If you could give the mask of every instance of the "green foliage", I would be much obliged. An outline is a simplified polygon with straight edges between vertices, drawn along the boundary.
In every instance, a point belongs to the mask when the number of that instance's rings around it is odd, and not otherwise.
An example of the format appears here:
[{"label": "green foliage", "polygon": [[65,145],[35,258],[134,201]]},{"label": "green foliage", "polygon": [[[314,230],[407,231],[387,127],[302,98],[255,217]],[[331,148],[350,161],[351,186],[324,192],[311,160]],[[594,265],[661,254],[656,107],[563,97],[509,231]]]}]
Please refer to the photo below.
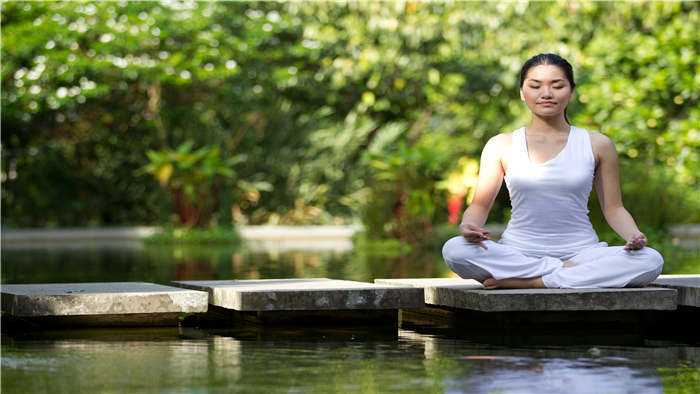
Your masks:
[{"label": "green foliage", "polygon": [[393,237],[418,245],[424,244],[429,240],[434,224],[439,221],[440,216],[445,216],[444,194],[435,186],[444,176],[445,151],[435,149],[419,142],[409,147],[405,142],[399,142],[395,150],[387,150],[376,153],[369,152],[366,156],[371,165],[370,200],[362,220],[367,226],[371,235],[376,238]]},{"label": "green foliage", "polygon": [[451,238],[456,236],[461,235],[460,231],[458,226],[449,223],[446,223],[435,226],[432,236],[430,240],[429,249],[441,253],[442,247],[447,240]]},{"label": "green foliage", "polygon": [[[688,187],[674,177],[674,169],[661,166],[651,167],[636,165],[627,161],[621,165],[620,176],[634,181],[622,183],[621,187],[625,206],[634,218],[640,218],[640,225],[656,231],[666,231],[670,224],[687,222],[694,223],[700,222],[700,209],[698,209],[698,202],[700,198],[696,189]],[[607,224],[601,211],[597,193],[593,192],[589,204],[591,211],[590,217],[594,227],[600,231],[605,231],[610,228]]]},{"label": "green foliage", "polygon": [[221,156],[219,149],[215,147],[203,147],[193,151],[193,141],[187,141],[174,150],[148,151],[147,155],[150,161],[140,172],[151,174],[159,181],[161,185],[172,194],[175,212],[178,216],[180,223],[186,226],[202,226],[208,224],[211,216],[217,205],[216,199],[221,177],[233,178],[235,174],[233,168],[237,164],[245,159],[242,155],[237,155],[224,160]]},{"label": "green foliage", "polygon": [[356,233],[353,237],[353,242],[354,248],[369,256],[391,258],[396,258],[407,255],[413,251],[413,246],[398,239],[389,238],[385,239],[375,239],[369,238],[366,231]]},{"label": "green foliage", "polygon": [[[428,238],[430,227],[446,220],[444,197],[435,188],[462,156],[477,157],[488,137],[515,129],[528,121],[528,109],[518,101],[518,72],[525,59],[540,52],[557,52],[573,63],[577,79],[576,96],[567,109],[571,123],[611,136],[621,156],[621,177],[624,201],[639,223],[655,227],[700,220],[698,181],[700,117],[697,88],[700,4],[695,2],[606,3],[602,2],[486,2],[482,3],[362,2],[16,2],[2,2],[2,212],[5,226],[76,226],[133,223],[152,224],[170,221],[172,212],[164,202],[173,191],[158,187],[151,177],[133,175],[155,161],[145,152],[166,152],[189,141],[197,147],[215,147],[222,162],[246,154],[231,177],[218,173],[206,199],[212,206],[211,223],[331,223],[362,219],[377,237],[392,236],[414,241]],[[504,221],[508,206],[508,194],[500,192],[489,220]],[[195,196],[203,190],[193,186],[184,194]]]},{"label": "green foliage", "polygon": [[700,385],[700,370],[695,364],[695,362],[688,360],[690,361],[681,361],[676,368],[658,368],[658,372],[662,377],[664,384],[664,392],[675,394],[689,394],[697,392],[698,388]]},{"label": "green foliage", "polygon": [[[353,239],[353,251],[342,259],[342,272],[333,277],[362,281],[372,280],[372,278],[429,277],[444,277],[448,275],[449,269],[442,261],[439,251],[444,241],[433,238],[435,242],[429,249],[425,249],[425,243],[419,244],[420,247],[416,247],[412,244],[402,240],[394,238],[377,239],[372,237],[369,232],[365,231],[354,234]],[[439,242],[440,247],[433,247]]]},{"label": "green foliage", "polygon": [[143,242],[150,245],[163,244],[202,245],[239,245],[241,241],[240,235],[234,228],[226,227],[215,227],[211,228],[166,228],[144,239]]}]

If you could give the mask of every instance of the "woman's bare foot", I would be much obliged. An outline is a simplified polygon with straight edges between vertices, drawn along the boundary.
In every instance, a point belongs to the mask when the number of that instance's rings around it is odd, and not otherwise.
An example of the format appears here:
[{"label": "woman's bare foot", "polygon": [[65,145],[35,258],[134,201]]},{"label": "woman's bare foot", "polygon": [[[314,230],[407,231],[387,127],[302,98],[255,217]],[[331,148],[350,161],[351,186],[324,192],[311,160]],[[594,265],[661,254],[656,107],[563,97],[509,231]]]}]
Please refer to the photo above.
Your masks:
[{"label": "woman's bare foot", "polygon": [[486,279],[483,284],[485,290],[489,290],[502,288],[506,289],[525,288],[546,288],[540,276],[535,278],[508,278],[500,280],[496,280],[492,278]]},{"label": "woman's bare foot", "polygon": [[578,265],[578,264],[568,260],[563,262],[563,267],[573,267]]}]

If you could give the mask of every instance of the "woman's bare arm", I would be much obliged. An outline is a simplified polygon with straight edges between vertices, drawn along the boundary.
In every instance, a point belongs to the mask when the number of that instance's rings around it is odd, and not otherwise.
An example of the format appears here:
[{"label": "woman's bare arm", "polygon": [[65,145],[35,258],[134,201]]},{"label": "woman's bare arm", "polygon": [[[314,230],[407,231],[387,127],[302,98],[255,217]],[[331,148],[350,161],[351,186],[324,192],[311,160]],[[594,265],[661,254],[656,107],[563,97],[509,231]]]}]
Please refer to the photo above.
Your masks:
[{"label": "woman's bare arm", "polygon": [[594,180],[602,212],[607,222],[621,237],[627,241],[626,250],[642,249],[646,243],[646,237],[639,230],[632,216],[625,208],[622,201],[619,179],[619,168],[617,152],[613,142],[606,136],[598,133],[593,133],[591,140],[597,153],[598,161]]},{"label": "woman's bare arm", "polygon": [[486,249],[486,247],[481,241],[488,239],[488,235],[489,231],[481,228],[486,222],[488,215],[502,184],[504,176],[504,172],[501,160],[505,145],[504,141],[505,135],[498,135],[490,138],[483,150],[481,155],[479,172],[477,184],[473,200],[464,213],[460,227],[462,233],[468,241],[477,242]]}]

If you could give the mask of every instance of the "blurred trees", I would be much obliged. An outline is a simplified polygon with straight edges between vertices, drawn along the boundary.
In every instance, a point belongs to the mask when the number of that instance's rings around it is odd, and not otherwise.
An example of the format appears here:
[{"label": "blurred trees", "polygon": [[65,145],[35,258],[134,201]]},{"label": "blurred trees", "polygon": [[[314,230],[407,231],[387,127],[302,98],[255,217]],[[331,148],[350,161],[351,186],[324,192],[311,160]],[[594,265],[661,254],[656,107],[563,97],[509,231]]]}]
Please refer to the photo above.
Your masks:
[{"label": "blurred trees", "polygon": [[187,141],[174,150],[158,151],[150,150],[146,153],[150,161],[141,171],[153,175],[170,194],[173,201],[173,209],[179,220],[180,224],[188,227],[209,225],[211,216],[218,207],[218,197],[221,177],[232,178],[235,174],[233,167],[244,159],[243,155],[238,155],[225,159],[221,157],[218,147],[204,147],[193,151],[193,141]]},{"label": "blurred trees", "polygon": [[[476,158],[488,137],[525,125],[530,115],[517,94],[519,69],[526,59],[540,52],[558,52],[574,65],[578,93],[569,107],[569,119],[578,126],[602,132],[614,139],[621,157],[621,178],[626,205],[641,223],[658,227],[672,222],[699,221],[698,156],[700,121],[697,89],[700,3],[608,3],[586,2],[529,3],[422,3],[416,2],[282,3],[262,2],[212,3],[164,2],[6,2],[2,4],[2,207],[6,226],[57,226],[156,223],[171,220],[170,196],[150,175],[138,170],[149,164],[148,150],[163,155],[192,140],[191,150],[216,148],[222,159],[246,155],[235,167],[235,175],[219,177],[216,187],[200,184],[196,193],[216,194],[217,208],[206,222],[326,223],[363,218],[378,236],[424,237],[433,224],[447,222],[446,191],[435,186],[459,169],[459,158]],[[502,189],[489,220],[502,222],[507,218],[508,196]],[[602,217],[592,205],[593,221],[602,222]]]}]

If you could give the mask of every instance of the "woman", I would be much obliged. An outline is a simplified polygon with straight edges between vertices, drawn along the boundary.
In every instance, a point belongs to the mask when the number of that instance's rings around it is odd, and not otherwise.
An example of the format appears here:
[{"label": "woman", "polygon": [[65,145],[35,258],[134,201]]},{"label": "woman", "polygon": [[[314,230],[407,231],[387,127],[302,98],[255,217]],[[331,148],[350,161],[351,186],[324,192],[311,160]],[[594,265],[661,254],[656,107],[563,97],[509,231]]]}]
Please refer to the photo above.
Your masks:
[{"label": "woman", "polygon": [[[540,54],[525,62],[520,75],[520,96],[532,113],[532,119],[526,127],[492,137],[483,149],[477,187],[473,200],[464,213],[460,228],[462,234],[447,241],[443,248],[443,256],[449,268],[463,278],[475,279],[483,283],[485,289],[510,288],[571,288],[632,287],[645,286],[656,278],[662,270],[663,258],[656,250],[645,246],[648,241],[622,203],[619,181],[617,152],[612,141],[604,135],[570,125],[566,113],[567,104],[573,98],[575,86],[572,67],[565,59],[553,54]],[[482,228],[504,179],[508,189],[512,205],[512,215],[499,243],[491,241],[488,230]],[[625,246],[608,247],[607,243],[599,241],[588,217],[587,202],[594,181],[603,213],[610,226],[627,242]]]}]

